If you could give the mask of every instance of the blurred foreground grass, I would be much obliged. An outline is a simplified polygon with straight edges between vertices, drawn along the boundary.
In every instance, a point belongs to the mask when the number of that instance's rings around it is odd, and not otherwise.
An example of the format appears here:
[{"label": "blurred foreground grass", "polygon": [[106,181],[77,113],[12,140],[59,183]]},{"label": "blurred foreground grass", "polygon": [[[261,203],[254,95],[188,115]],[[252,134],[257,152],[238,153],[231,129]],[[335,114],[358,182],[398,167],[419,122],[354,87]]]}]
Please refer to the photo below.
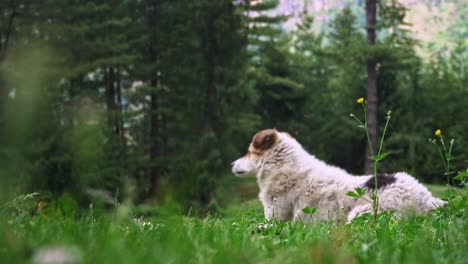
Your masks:
[{"label": "blurred foreground grass", "polygon": [[256,200],[230,204],[224,211],[223,216],[184,216],[176,214],[155,214],[151,217],[142,217],[136,218],[134,208],[127,208],[123,205],[114,212],[98,211],[94,207],[85,212],[78,212],[63,199],[61,204],[51,205],[48,209],[30,214],[2,209],[2,218],[0,246],[0,263],[28,263],[56,259],[61,257],[71,263],[278,263],[466,263],[468,256],[467,231],[468,223],[466,190],[462,190],[459,195],[452,199],[449,205],[423,216],[410,216],[397,221],[387,213],[381,214],[375,226],[371,225],[371,217],[364,216],[347,225],[330,222],[305,226],[300,224],[271,222],[264,221],[261,207]]}]

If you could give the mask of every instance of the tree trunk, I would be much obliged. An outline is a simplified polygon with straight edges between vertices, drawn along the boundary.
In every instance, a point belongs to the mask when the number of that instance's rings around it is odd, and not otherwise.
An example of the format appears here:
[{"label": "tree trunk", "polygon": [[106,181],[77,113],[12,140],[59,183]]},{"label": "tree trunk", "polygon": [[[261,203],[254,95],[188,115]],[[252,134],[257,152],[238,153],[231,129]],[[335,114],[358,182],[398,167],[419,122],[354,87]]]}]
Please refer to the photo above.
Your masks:
[{"label": "tree trunk", "polygon": [[[150,197],[153,198],[155,197],[159,185],[161,173],[158,162],[158,159],[160,155],[160,129],[158,112],[159,110],[159,100],[158,95],[156,91],[151,91],[150,101],[151,99],[150,106],[150,162],[151,162],[150,169]],[[150,83],[153,88],[157,87],[157,82],[154,78]]]},{"label": "tree trunk", "polygon": [[[4,137],[5,129],[5,119],[6,113],[5,115],[6,107],[7,95],[6,88],[6,84],[3,78],[3,72],[0,71],[0,150],[4,147],[5,143],[5,135]],[[3,154],[0,154],[0,159],[4,159],[4,158]],[[4,153],[2,152],[0,151],[0,153]],[[0,63],[1,65],[1,60]]]},{"label": "tree trunk", "polygon": [[[215,60],[214,56],[210,47],[214,46],[213,43],[207,45],[205,53],[205,59],[207,64],[206,81],[206,87],[204,99],[203,122],[202,121],[203,132],[208,132],[212,130],[214,118],[215,118],[215,111],[217,110],[216,101],[217,93],[215,85]],[[215,40],[210,39],[206,42],[211,42]]]},{"label": "tree trunk", "polygon": [[[378,106],[378,98],[377,75],[377,71],[376,67],[377,63],[376,58],[370,57],[367,60],[367,90],[368,112],[368,128],[374,154],[375,156],[377,154],[378,118],[377,120]],[[376,41],[376,34],[375,30],[376,20],[376,0],[366,0],[366,12],[367,36],[369,45],[374,45]],[[365,159],[365,173],[373,173],[373,162],[370,158],[372,155],[369,148],[366,148]]]},{"label": "tree trunk", "polygon": [[[3,63],[6,57],[8,47],[13,31],[15,19],[18,15],[18,3],[14,0],[10,0],[10,13],[7,20],[7,25],[4,32],[0,32],[0,39],[4,39],[3,44],[0,40],[0,65]],[[5,81],[3,72],[0,72],[0,140],[3,140],[4,124],[6,116],[5,115],[5,111],[6,103],[8,96],[7,86]],[[3,142],[0,142],[0,148],[3,144]]]},{"label": "tree trunk", "polygon": [[81,76],[73,78],[72,77],[69,81],[69,85],[68,90],[69,100],[68,104],[66,108],[66,118],[65,122],[68,123],[68,129],[72,129],[73,130],[75,125],[77,124],[77,120],[75,115],[76,105],[76,99],[81,82]]},{"label": "tree trunk", "polygon": [[[206,85],[204,97],[203,107],[202,130],[202,134],[207,135],[214,132],[214,124],[216,121],[216,117],[218,109],[216,81],[216,74],[217,60],[216,56],[218,48],[215,36],[216,33],[214,28],[215,18],[215,8],[213,8],[210,13],[207,21],[207,25],[205,33],[203,36],[203,44],[204,62],[206,66],[206,71],[205,76],[206,80],[205,85]],[[209,165],[205,169],[205,177],[202,178],[202,185],[200,191],[200,199],[201,203],[207,205],[214,197],[213,192],[214,186],[212,186],[214,183],[212,175],[208,176],[208,174],[213,172],[217,169]],[[212,152],[210,150],[212,142],[204,142],[200,149],[201,155],[207,155]],[[217,2],[210,5],[216,6]],[[210,157],[203,157],[204,159],[208,159]],[[212,162],[208,162],[208,164],[213,164]]]},{"label": "tree trunk", "polygon": [[120,76],[117,77],[116,86],[116,90],[117,102],[116,102],[118,114],[117,117],[117,130],[120,137],[121,144],[124,149],[124,155],[126,154],[125,149],[126,145],[124,127],[123,113],[122,98],[122,90]]},{"label": "tree trunk", "polygon": [[107,69],[106,80],[106,102],[107,110],[108,122],[108,126],[114,134],[118,134],[116,123],[116,113],[117,107],[115,100],[116,96],[115,91],[115,75],[114,70],[111,66]]},{"label": "tree trunk", "polygon": [[[158,163],[158,159],[160,156],[160,144],[161,136],[159,116],[159,95],[156,89],[159,85],[158,74],[156,70],[152,70],[149,82],[152,88],[150,95],[150,140],[150,146],[149,150],[150,164],[149,173],[150,183],[149,198],[155,198],[157,190],[158,189],[161,175],[161,171]],[[156,64],[158,63],[157,44],[157,35],[156,31],[158,7],[156,0],[150,1],[147,9],[148,23],[148,29],[151,31],[148,46],[148,64],[154,69],[156,69]]]},{"label": "tree trunk", "polygon": [[6,51],[8,47],[11,36],[13,31],[13,27],[14,21],[17,15],[18,15],[18,11],[17,8],[18,6],[15,0],[11,0],[10,2],[10,6],[11,12],[8,18],[7,26],[4,33],[5,39],[3,45],[0,41],[0,63],[6,55]]}]

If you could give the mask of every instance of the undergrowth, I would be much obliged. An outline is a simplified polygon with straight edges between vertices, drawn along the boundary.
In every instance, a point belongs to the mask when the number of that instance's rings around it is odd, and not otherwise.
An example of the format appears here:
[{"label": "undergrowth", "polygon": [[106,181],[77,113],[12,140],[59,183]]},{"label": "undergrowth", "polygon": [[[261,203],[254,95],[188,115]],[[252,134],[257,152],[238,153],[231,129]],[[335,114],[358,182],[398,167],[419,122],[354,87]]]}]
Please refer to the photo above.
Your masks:
[{"label": "undergrowth", "polygon": [[285,222],[265,221],[262,210],[257,203],[249,210],[231,207],[227,216],[200,216],[165,215],[149,217],[137,217],[133,208],[125,209],[126,214],[98,211],[91,208],[86,212],[78,214],[73,210],[63,210],[68,206],[52,205],[47,209],[29,214],[17,214],[17,205],[14,210],[2,209],[2,218],[0,246],[0,263],[30,263],[43,253],[52,248],[67,253],[76,263],[295,263],[465,263],[468,258],[467,231],[467,192],[465,188],[445,206],[423,216],[409,216],[398,220],[393,217],[391,212],[379,213],[374,225],[373,216],[368,214],[355,219],[349,224],[343,224],[332,222],[318,222],[307,225]]}]

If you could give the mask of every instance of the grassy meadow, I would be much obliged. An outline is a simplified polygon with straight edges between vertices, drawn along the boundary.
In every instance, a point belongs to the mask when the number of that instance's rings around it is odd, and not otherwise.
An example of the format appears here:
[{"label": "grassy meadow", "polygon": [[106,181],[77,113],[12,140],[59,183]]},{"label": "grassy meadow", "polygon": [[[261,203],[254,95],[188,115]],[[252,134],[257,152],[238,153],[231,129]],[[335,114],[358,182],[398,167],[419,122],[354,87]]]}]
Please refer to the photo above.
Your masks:
[{"label": "grassy meadow", "polygon": [[[32,198],[24,197],[2,208],[2,218],[0,248],[0,263],[433,263],[467,263],[468,258],[467,243],[468,228],[467,197],[466,189],[453,190],[449,205],[422,216],[412,216],[397,220],[389,213],[380,214],[374,226],[370,215],[366,215],[348,224],[333,222],[323,222],[307,225],[284,222],[265,221],[260,203],[255,199],[233,200],[216,214],[198,215],[190,214],[182,215],[177,206],[169,203],[156,209],[144,209],[130,206],[124,203],[114,210],[103,210],[92,206],[86,211],[78,211],[72,201],[65,197],[44,208]],[[450,193],[441,186],[430,186],[431,190],[437,187],[446,198]],[[245,193],[244,198],[251,196]]]},{"label": "grassy meadow", "polygon": [[[468,264],[468,136],[468,74],[467,1],[408,0],[404,1],[362,1],[218,0],[150,0],[127,1],[0,0],[0,264],[31,263],[130,263],[208,264],[277,263],[425,263]],[[316,157],[356,175],[372,170],[382,172],[398,170],[419,176],[421,182],[450,183],[452,189],[439,185],[427,185],[432,193],[448,201],[448,205],[426,214],[395,219],[390,212],[362,216],[347,224],[335,221],[306,224],[265,220],[255,179],[241,179],[227,173],[233,160],[243,155],[254,134],[266,127],[288,132]],[[373,196],[373,207],[377,213],[377,196]],[[410,21],[421,21],[413,27]],[[373,142],[380,143],[377,152]]]}]

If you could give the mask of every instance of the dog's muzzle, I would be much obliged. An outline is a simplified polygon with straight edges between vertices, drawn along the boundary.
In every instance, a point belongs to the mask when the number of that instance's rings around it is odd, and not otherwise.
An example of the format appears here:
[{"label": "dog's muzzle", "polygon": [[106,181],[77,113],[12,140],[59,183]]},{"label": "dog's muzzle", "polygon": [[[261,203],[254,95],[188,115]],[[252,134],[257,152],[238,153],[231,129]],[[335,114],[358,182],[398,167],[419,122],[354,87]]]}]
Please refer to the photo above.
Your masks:
[{"label": "dog's muzzle", "polygon": [[236,167],[239,167],[237,166],[236,165],[236,161],[234,162],[232,162],[231,165],[232,168],[231,169],[233,173],[237,175],[241,175],[246,173],[246,171],[242,170]]},{"label": "dog's muzzle", "polygon": [[242,176],[250,174],[254,174],[254,167],[250,161],[244,158],[241,158],[231,163],[232,168],[231,169],[234,174],[238,176]]}]

